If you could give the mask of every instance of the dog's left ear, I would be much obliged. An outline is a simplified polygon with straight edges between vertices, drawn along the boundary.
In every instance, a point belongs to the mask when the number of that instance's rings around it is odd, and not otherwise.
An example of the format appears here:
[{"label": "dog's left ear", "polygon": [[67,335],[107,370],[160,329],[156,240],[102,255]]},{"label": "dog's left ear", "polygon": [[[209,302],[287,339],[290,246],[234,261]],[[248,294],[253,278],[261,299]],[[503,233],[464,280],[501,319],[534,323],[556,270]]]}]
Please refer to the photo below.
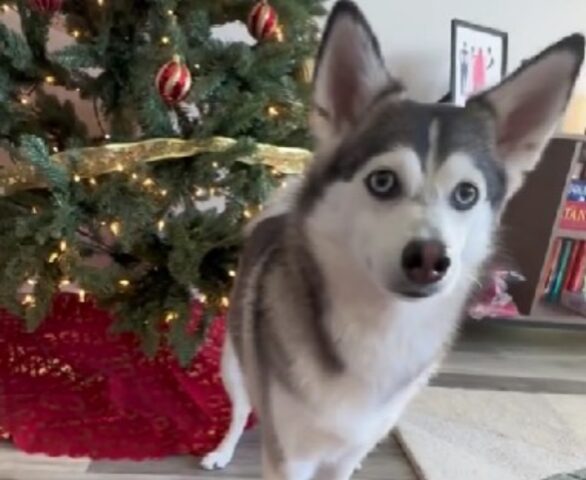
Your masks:
[{"label": "dog's left ear", "polygon": [[496,143],[499,160],[503,162],[508,181],[507,198],[511,196],[521,187],[526,173],[535,167],[545,147],[552,136],[566,108],[584,58],[585,39],[582,35],[576,34],[565,38],[550,47],[532,59],[524,63],[522,67],[496,87],[470,100],[466,107],[472,109],[482,109],[493,117],[496,128]]},{"label": "dog's left ear", "polygon": [[402,90],[398,82],[393,81],[385,68],[378,42],[370,26],[357,5],[348,0],[340,0],[334,6],[327,23],[318,55],[314,78],[312,128],[320,147],[330,143],[335,143],[358,119],[382,90],[393,87]]}]

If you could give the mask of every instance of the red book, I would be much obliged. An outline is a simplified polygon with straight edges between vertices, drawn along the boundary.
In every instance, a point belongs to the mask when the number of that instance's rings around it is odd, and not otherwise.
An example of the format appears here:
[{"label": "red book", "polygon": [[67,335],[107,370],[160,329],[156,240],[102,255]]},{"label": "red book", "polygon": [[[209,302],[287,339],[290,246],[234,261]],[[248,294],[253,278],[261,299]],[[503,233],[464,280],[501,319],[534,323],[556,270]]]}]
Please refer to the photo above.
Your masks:
[{"label": "red book", "polygon": [[546,268],[547,275],[543,284],[543,293],[546,294],[548,293],[550,288],[558,260],[559,255],[561,248],[562,243],[562,239],[559,237],[555,239],[555,240],[550,252],[550,255],[547,261]]},{"label": "red book", "polygon": [[573,292],[577,292],[581,290],[584,279],[586,272],[586,244],[583,240],[581,243],[580,241],[580,246],[571,277],[567,290]]},{"label": "red book", "polygon": [[578,201],[567,201],[564,205],[562,217],[560,221],[560,227],[569,230],[586,230],[586,202]]},{"label": "red book", "polygon": [[570,286],[574,278],[575,272],[577,265],[579,257],[581,253],[583,241],[576,241],[573,245],[571,251],[565,276],[563,282],[562,291],[570,290]]}]

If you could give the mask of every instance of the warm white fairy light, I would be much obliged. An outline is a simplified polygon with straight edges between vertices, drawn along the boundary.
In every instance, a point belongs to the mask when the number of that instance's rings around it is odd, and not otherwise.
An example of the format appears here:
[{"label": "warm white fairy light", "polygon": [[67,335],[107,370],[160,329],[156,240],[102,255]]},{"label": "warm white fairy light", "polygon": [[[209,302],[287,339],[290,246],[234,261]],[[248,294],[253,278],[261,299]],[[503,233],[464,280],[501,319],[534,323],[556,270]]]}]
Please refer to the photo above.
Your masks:
[{"label": "warm white fairy light", "polygon": [[53,146],[52,149],[54,153],[55,153],[59,152],[59,148],[57,146]]},{"label": "warm white fairy light", "polygon": [[118,172],[122,172],[124,171],[124,167],[121,163],[117,163],[115,168]]},{"label": "warm white fairy light", "polygon": [[34,215],[38,214],[38,210],[36,206],[33,206],[31,210]]},{"label": "warm white fairy light", "polygon": [[219,163],[215,161],[212,163],[213,168],[217,168],[219,167]]},{"label": "warm white fairy light", "polygon": [[228,297],[224,296],[221,300],[221,305],[226,308],[228,308],[230,304],[229,299]]},{"label": "warm white fairy light", "polygon": [[31,286],[33,286],[37,284],[37,279],[33,278],[28,278],[30,279],[27,279],[26,283]]},{"label": "warm white fairy light", "polygon": [[68,278],[64,278],[60,281],[59,285],[61,289],[62,288],[69,286],[71,283],[71,282]]},{"label": "warm white fairy light", "polygon": [[167,45],[169,44],[171,40],[169,36],[165,36],[161,37],[161,42],[163,45]]},{"label": "warm white fairy light", "polygon": [[49,263],[55,263],[55,262],[59,257],[59,253],[57,252],[52,252],[49,257],[48,260]]},{"label": "warm white fairy light", "polygon": [[26,294],[23,299],[22,301],[22,305],[27,306],[34,306],[35,304],[35,297],[31,294]]},{"label": "warm white fairy light", "polygon": [[234,270],[230,270],[228,273],[230,277],[234,278],[235,276],[236,278],[236,271]]},{"label": "warm white fairy light", "polygon": [[23,105],[28,105],[30,102],[29,98],[25,96],[22,96],[20,99],[20,103]]},{"label": "warm white fairy light", "polygon": [[164,197],[167,196],[168,192],[166,189],[161,189],[160,191],[160,195]]},{"label": "warm white fairy light", "polygon": [[123,279],[118,282],[120,286],[125,288],[129,286],[130,286],[130,281],[126,279]]},{"label": "warm white fairy light", "polygon": [[252,217],[252,213],[249,209],[245,209],[243,213],[244,217],[248,219]]},{"label": "warm white fairy light", "polygon": [[102,7],[104,4],[104,0],[97,0],[97,2],[98,6]]},{"label": "warm white fairy light", "polygon": [[52,75],[47,75],[45,78],[45,82],[50,85],[52,85],[56,82],[56,78]]},{"label": "warm white fairy light", "polygon": [[171,9],[169,9],[168,11],[167,9],[167,14],[170,16],[172,16],[176,13]]},{"label": "warm white fairy light", "polygon": [[179,317],[178,313],[171,311],[172,312],[167,312],[167,314],[165,316],[165,323],[169,324],[170,323],[175,320],[179,318]]},{"label": "warm white fairy light", "polygon": [[142,183],[144,187],[149,187],[154,185],[154,180],[150,178],[146,178]]},{"label": "warm white fairy light", "polygon": [[67,242],[65,240],[61,240],[59,244],[59,248],[61,252],[65,252],[67,249]]},{"label": "warm white fairy light", "polygon": [[81,179],[80,175],[76,174],[73,177],[74,182],[78,183],[82,180]]},{"label": "warm white fairy light", "polygon": [[157,228],[159,232],[162,232],[164,229],[166,224],[164,220],[159,220],[157,224]]},{"label": "warm white fairy light", "polygon": [[86,299],[86,295],[87,295],[86,291],[82,289],[81,288],[78,292],[78,298],[81,303],[84,303]]},{"label": "warm white fairy light", "polygon": [[133,180],[137,180],[138,179],[138,175],[136,173],[132,173],[131,175],[131,179]]},{"label": "warm white fairy light", "polygon": [[71,34],[73,37],[77,39],[78,38],[81,36],[81,32],[80,31],[76,29],[77,30],[73,30]]},{"label": "warm white fairy light", "polygon": [[96,186],[97,184],[97,182],[95,178],[91,177],[89,180],[90,185],[92,186]]},{"label": "warm white fairy light", "polygon": [[109,228],[113,235],[117,236],[119,235],[121,230],[121,226],[120,222],[116,221],[114,221],[110,223]]},{"label": "warm white fairy light", "polygon": [[267,110],[268,115],[271,117],[275,117],[279,115],[279,110],[274,106],[269,106]]},{"label": "warm white fairy light", "polygon": [[106,140],[110,140],[111,139],[111,135],[107,133],[104,135],[104,139]]}]

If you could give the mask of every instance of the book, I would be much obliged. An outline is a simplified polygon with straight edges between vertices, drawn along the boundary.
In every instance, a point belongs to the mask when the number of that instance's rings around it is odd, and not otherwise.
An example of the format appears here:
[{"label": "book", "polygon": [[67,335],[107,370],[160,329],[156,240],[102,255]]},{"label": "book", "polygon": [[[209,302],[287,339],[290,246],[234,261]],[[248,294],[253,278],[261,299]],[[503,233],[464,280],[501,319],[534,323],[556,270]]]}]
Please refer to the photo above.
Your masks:
[{"label": "book", "polygon": [[568,263],[563,281],[562,290],[566,291],[570,291],[570,285],[573,280],[573,276],[575,272],[583,242],[581,241],[575,241],[572,246],[572,249],[569,258]]},{"label": "book", "polygon": [[570,239],[563,239],[560,253],[553,279],[548,295],[548,300],[553,303],[557,303],[560,297],[563,284],[563,280],[568,263],[574,241]]},{"label": "book", "polygon": [[545,280],[543,284],[543,295],[547,296],[550,290],[552,282],[562,243],[562,238],[558,237],[555,239],[550,252],[549,258],[548,258],[545,271],[547,272]]},{"label": "book", "polygon": [[586,202],[586,181],[581,179],[572,179],[569,186],[567,195],[566,197],[568,201],[573,202]]},{"label": "book", "polygon": [[586,242],[582,241],[579,244],[578,252],[573,266],[570,280],[566,289],[571,292],[577,292],[581,291],[583,285],[584,279],[586,272]]},{"label": "book", "polygon": [[563,209],[562,216],[560,223],[560,227],[565,229],[574,230],[586,230],[586,201],[571,201],[569,200],[565,202]]}]

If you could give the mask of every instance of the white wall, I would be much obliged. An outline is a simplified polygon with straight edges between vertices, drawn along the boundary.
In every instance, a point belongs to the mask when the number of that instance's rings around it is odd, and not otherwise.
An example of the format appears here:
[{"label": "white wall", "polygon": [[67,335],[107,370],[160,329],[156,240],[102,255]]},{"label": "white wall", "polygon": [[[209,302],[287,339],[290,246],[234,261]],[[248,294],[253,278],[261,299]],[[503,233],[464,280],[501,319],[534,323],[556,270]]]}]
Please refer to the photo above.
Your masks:
[{"label": "white wall", "polygon": [[[509,33],[509,71],[517,67],[523,59],[531,56],[549,44],[568,34],[576,32],[586,33],[586,0],[364,0],[354,0],[361,6],[379,38],[390,70],[404,81],[413,97],[419,100],[435,101],[449,91],[449,78],[451,19],[457,18],[492,27]],[[579,92],[586,94],[586,68],[578,87]]]}]

